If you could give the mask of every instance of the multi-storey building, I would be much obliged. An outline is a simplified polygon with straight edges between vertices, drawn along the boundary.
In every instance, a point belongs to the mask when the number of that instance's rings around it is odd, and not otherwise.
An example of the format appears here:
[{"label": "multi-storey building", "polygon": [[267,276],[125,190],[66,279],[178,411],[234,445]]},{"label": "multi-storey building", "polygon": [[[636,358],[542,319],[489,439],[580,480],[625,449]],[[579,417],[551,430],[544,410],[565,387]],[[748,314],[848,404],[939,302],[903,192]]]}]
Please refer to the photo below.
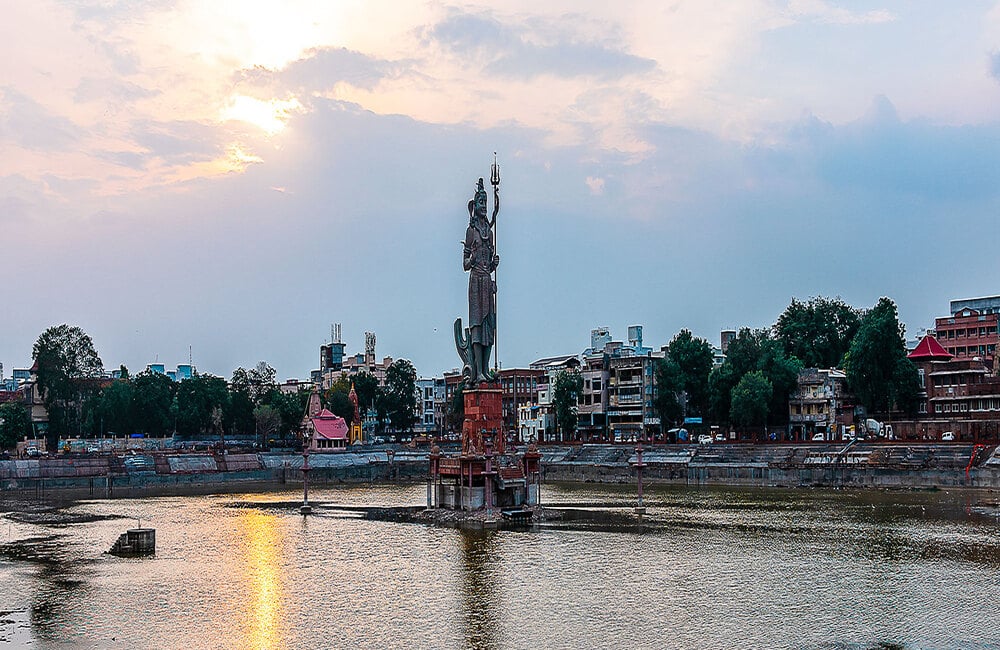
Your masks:
[{"label": "multi-storey building", "polygon": [[806,368],[799,372],[796,391],[789,396],[789,421],[788,432],[791,439],[797,441],[810,441],[815,434],[820,433],[828,440],[840,440],[853,421],[853,401],[845,389],[846,374],[839,369],[826,369]]},{"label": "multi-storey building", "polygon": [[583,386],[578,403],[578,430],[583,441],[606,442],[609,438],[607,423],[607,411],[609,366],[608,362],[609,356],[603,351],[594,354],[592,347],[589,354],[585,353],[581,371],[583,382]]},{"label": "multi-storey building", "polygon": [[926,336],[908,358],[916,364],[922,385],[918,419],[904,426],[897,425],[903,438],[936,440],[941,438],[942,433],[950,432],[959,440],[1000,440],[1000,378],[990,371],[983,360],[969,357],[956,359],[934,338]]},{"label": "multi-storey building", "polygon": [[343,373],[349,377],[353,377],[362,372],[366,372],[374,376],[378,381],[379,385],[384,385],[386,371],[392,364],[394,360],[391,356],[386,356],[379,363],[375,360],[374,355],[367,355],[359,353],[345,358],[342,368],[339,372],[331,372],[324,378],[324,382],[330,376],[334,382]]},{"label": "multi-storey building", "polygon": [[414,428],[414,432],[428,435],[436,432],[436,426],[435,417],[436,413],[434,397],[435,385],[435,378],[421,378],[416,381],[415,392],[415,404],[416,422]]},{"label": "multi-storey building", "polygon": [[434,431],[438,437],[443,437],[447,431],[447,391],[446,380],[444,376],[433,378]]},{"label": "multi-storey building", "polygon": [[278,388],[281,393],[288,394],[296,394],[301,391],[311,391],[313,386],[312,382],[308,381],[302,381],[296,378],[290,378],[279,384]]},{"label": "multi-storey building", "polygon": [[[628,327],[628,342],[614,341],[607,337],[598,342],[592,331],[592,347],[583,353],[584,387],[579,402],[580,428],[584,440],[616,442],[655,438],[661,434],[660,420],[653,407],[655,392],[655,364],[662,355],[643,345],[643,328],[640,324]],[[603,347],[597,348],[598,343],[603,343]]]},{"label": "multi-storey building", "polygon": [[537,360],[529,365],[530,369],[543,371],[537,378],[537,402],[538,408],[531,411],[528,426],[528,433],[525,428],[519,427],[522,440],[526,442],[532,439],[532,434],[537,442],[554,442],[567,441],[572,438],[560,431],[556,423],[553,402],[553,394],[555,378],[562,371],[577,371],[580,367],[580,359],[575,355],[561,355]]},{"label": "multi-storey building", "polygon": [[928,397],[926,410],[928,415],[943,415],[947,417],[964,417],[993,412],[1000,411],[1000,379],[992,375],[980,360],[965,358],[937,364],[931,367],[930,372],[925,374],[925,386]]},{"label": "multi-storey building", "polygon": [[534,368],[512,368],[508,369],[501,369],[499,373],[502,392],[502,410],[505,429],[508,435],[519,433],[519,408],[523,406],[538,405],[538,384],[540,379],[546,375],[545,370]]},{"label": "multi-storey building", "polygon": [[545,400],[535,405],[523,405],[519,407],[518,421],[519,425],[518,432],[519,442],[528,443],[546,440],[547,431],[551,435],[555,428],[554,421],[554,415],[549,407],[550,403],[547,385],[540,394],[539,400]]},{"label": "multi-storey building", "polygon": [[380,385],[384,385],[386,369],[394,362],[393,358],[389,356],[384,357],[380,362],[376,360],[376,335],[371,332],[365,332],[365,352],[345,356],[346,344],[340,341],[340,327],[335,324],[332,331],[333,337],[332,343],[320,345],[320,369],[311,371],[311,380],[322,390],[326,390],[335,382],[343,376],[350,378],[360,373],[365,372],[374,376]]},{"label": "multi-storey building", "polygon": [[950,301],[951,315],[935,319],[935,331],[937,339],[948,353],[957,358],[980,358],[992,365],[996,352],[998,340],[998,319],[1000,319],[1000,296]]},{"label": "multi-storey building", "polygon": [[609,437],[612,441],[619,442],[638,440],[655,439],[660,433],[660,420],[653,406],[655,391],[654,367],[659,358],[649,353],[642,356],[609,357],[606,417]]}]

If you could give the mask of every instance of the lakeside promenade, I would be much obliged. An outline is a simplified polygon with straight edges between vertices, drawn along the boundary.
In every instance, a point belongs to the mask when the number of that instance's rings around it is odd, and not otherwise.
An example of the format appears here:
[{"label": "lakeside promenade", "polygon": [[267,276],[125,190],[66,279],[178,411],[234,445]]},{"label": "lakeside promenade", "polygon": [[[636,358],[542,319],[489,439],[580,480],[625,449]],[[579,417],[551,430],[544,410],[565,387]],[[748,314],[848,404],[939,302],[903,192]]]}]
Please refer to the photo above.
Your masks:
[{"label": "lakeside promenade", "polygon": [[[775,487],[834,487],[888,489],[926,489],[952,487],[1000,489],[1000,448],[968,444],[857,443],[853,444],[751,444],[665,445],[643,449],[644,481],[652,484]],[[302,454],[272,452],[245,454],[147,452],[127,455],[105,454],[19,460],[0,460],[0,494],[39,495],[70,491],[96,497],[126,497],[232,491],[302,483]],[[310,455],[310,483],[321,485],[426,481],[429,450],[403,447]],[[583,445],[541,446],[542,482],[621,483],[635,482],[636,449],[629,445]]]}]

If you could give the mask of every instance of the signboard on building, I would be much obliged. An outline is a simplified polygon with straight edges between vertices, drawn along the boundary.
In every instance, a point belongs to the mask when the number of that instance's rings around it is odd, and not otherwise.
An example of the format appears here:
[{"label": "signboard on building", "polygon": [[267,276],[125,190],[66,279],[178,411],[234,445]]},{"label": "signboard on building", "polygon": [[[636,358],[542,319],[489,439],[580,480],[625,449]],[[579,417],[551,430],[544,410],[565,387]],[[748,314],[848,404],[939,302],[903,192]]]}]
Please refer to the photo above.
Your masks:
[{"label": "signboard on building", "polygon": [[685,417],[684,420],[684,424],[702,424],[704,420],[700,417]]},{"label": "signboard on building", "polygon": [[661,421],[659,417],[644,417],[643,422],[646,425],[660,425]]}]

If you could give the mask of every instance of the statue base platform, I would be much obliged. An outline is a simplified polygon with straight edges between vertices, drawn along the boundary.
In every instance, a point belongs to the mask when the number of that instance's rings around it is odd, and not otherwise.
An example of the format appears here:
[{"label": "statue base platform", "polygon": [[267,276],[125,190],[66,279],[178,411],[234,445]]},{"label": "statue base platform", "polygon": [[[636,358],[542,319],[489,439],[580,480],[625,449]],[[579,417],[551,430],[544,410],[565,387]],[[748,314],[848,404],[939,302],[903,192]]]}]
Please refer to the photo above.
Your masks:
[{"label": "statue base platform", "polygon": [[475,388],[465,390],[463,394],[464,402],[464,417],[462,433],[462,455],[484,455],[489,444],[493,455],[501,455],[505,453],[505,441],[502,406],[502,390],[499,384],[481,384]]},{"label": "statue base platform", "polygon": [[502,413],[502,391],[499,384],[482,384],[464,392],[464,417],[462,433],[462,451],[460,456],[444,456],[436,446],[431,450],[427,506],[471,512],[486,509],[485,526],[498,526],[502,511],[538,505],[539,499],[540,473],[540,455],[533,445],[521,454],[508,453]]}]

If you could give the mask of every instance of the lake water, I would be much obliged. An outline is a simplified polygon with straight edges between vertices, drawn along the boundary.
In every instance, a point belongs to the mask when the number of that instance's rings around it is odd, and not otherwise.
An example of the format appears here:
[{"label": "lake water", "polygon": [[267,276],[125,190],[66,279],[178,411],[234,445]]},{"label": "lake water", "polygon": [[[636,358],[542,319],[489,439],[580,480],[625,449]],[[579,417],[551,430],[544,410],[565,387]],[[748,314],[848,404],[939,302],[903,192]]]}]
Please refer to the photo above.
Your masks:
[{"label": "lake water", "polygon": [[[794,490],[653,488],[647,492],[648,515],[644,526],[585,520],[561,521],[529,530],[485,532],[365,520],[350,512],[322,508],[308,519],[277,503],[295,498],[295,493],[170,497],[78,503],[69,512],[138,517],[157,531],[157,555],[149,559],[122,559],[104,554],[122,531],[136,523],[121,519],[47,527],[0,519],[0,647],[88,648],[1000,648],[1000,495],[960,491],[883,493]],[[623,486],[543,486],[543,501],[631,516],[631,491]],[[424,486],[349,487],[311,492],[313,501],[344,505],[418,505],[424,501]]]}]

